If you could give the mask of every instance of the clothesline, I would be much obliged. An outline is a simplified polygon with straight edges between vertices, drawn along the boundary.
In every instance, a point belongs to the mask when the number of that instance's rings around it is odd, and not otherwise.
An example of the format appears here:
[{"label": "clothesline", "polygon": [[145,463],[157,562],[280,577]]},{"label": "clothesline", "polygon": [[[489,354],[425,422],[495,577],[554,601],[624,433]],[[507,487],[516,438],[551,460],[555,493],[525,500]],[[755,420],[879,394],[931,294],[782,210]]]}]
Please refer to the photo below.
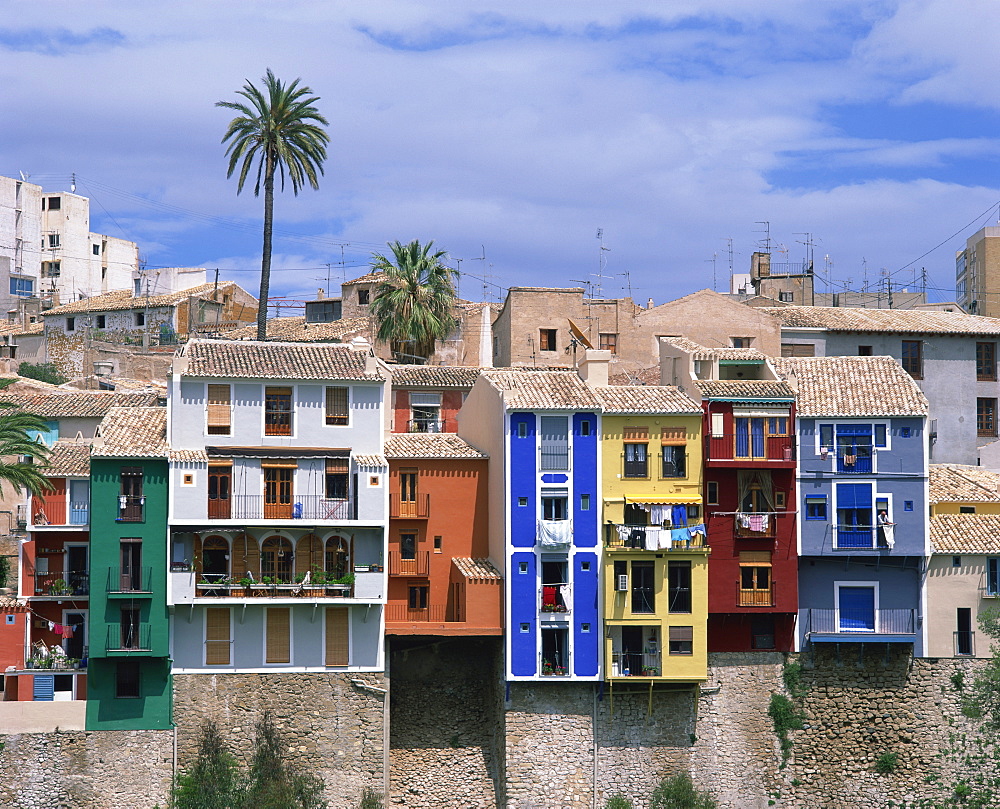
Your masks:
[{"label": "clothesline", "polygon": [[757,514],[760,515],[775,515],[797,514],[797,510],[787,510],[783,511],[760,511],[756,512],[736,511],[715,511],[711,512],[711,516],[724,516],[747,515]]}]

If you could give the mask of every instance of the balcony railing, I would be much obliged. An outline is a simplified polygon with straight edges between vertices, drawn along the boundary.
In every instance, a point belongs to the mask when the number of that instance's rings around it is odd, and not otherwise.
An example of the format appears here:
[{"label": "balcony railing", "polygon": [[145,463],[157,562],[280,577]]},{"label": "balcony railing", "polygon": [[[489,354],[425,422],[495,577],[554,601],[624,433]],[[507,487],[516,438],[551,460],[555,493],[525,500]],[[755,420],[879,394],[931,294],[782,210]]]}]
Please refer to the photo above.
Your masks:
[{"label": "balcony railing", "polygon": [[568,615],[572,610],[572,589],[570,583],[543,583],[541,591],[540,612],[545,616],[551,617],[564,615]]},{"label": "balcony railing", "polygon": [[968,630],[954,632],[954,656],[975,656],[975,632]]},{"label": "balcony railing", "polygon": [[267,582],[244,580],[237,582],[227,577],[221,577],[217,580],[212,580],[206,575],[202,580],[196,583],[196,597],[201,598],[285,598],[292,597],[315,598],[353,598],[354,587],[353,583],[298,582]]},{"label": "balcony railing", "polygon": [[843,474],[871,474],[873,470],[873,457],[871,449],[866,447],[863,448],[859,447],[853,453],[849,452],[838,451],[837,460],[837,472]]},{"label": "balcony railing", "polygon": [[562,654],[548,658],[542,655],[539,656],[539,671],[542,676],[561,677],[567,677],[571,675],[570,659],[570,655],[568,651],[564,651]]},{"label": "balcony railing", "polygon": [[832,634],[857,636],[860,641],[867,635],[887,634],[904,635],[916,635],[916,611],[912,609],[871,609],[845,608],[843,609],[808,609],[807,614],[807,634]]},{"label": "balcony railing", "polygon": [[697,534],[692,538],[674,540],[672,530],[658,526],[644,526],[606,523],[605,528],[605,547],[619,549],[667,551],[686,551],[694,549],[706,549],[704,534]]},{"label": "balcony railing", "polygon": [[207,515],[209,519],[251,520],[255,519],[308,520],[345,520],[356,519],[357,503],[356,499],[328,499],[319,495],[296,495],[290,502],[284,503],[267,502],[263,495],[236,494],[230,500],[208,500]]},{"label": "balcony railing", "polygon": [[151,641],[151,628],[149,624],[140,624],[138,625],[111,625],[107,627],[107,643],[106,648],[108,652],[133,652],[142,651],[147,652],[152,650]]},{"label": "balcony railing", "polygon": [[34,589],[35,595],[69,596],[89,596],[89,571],[58,571],[57,572],[39,573],[34,573]]},{"label": "balcony railing", "polygon": [[749,589],[743,589],[738,581],[736,585],[737,593],[737,605],[741,607],[770,607],[774,606],[775,600],[775,585],[772,581],[770,588],[766,589],[755,588]]},{"label": "balcony railing", "polygon": [[877,526],[845,525],[836,525],[834,549],[851,549],[890,550],[883,535]]},{"label": "balcony railing", "polygon": [[67,505],[66,501],[61,499],[54,499],[46,501],[37,498],[34,502],[34,512],[32,520],[33,525],[40,526],[87,525],[89,521],[89,502],[72,502]]},{"label": "balcony railing", "polygon": [[734,516],[734,536],[738,538],[776,538],[777,518],[781,512],[757,512],[753,513],[745,512],[737,512]]},{"label": "balcony railing", "polygon": [[424,519],[429,517],[429,508],[430,494],[416,494],[412,500],[402,500],[400,494],[390,494],[390,518],[415,519]]},{"label": "balcony railing", "polygon": [[152,593],[152,567],[142,567],[123,570],[117,567],[112,567],[108,569],[107,587],[106,592],[110,594],[117,593]]},{"label": "balcony railing", "polygon": [[406,431],[412,433],[435,433],[456,432],[454,419],[417,418],[407,421]]},{"label": "balcony railing", "polygon": [[657,677],[662,675],[661,658],[661,651],[632,652],[612,653],[611,672],[611,677]]},{"label": "balcony railing", "polygon": [[742,461],[788,463],[795,461],[795,449],[794,436],[761,436],[738,434],[723,434],[706,436],[706,461]]},{"label": "balcony railing", "polygon": [[446,614],[446,604],[432,604],[425,608],[412,608],[405,604],[386,604],[386,622],[429,622],[442,623],[447,621]]},{"label": "balcony railing", "polygon": [[24,647],[24,653],[25,669],[65,672],[86,671],[89,653],[87,647],[83,647],[83,658],[75,659],[68,657],[60,646],[45,647],[40,649],[38,644],[31,644]]},{"label": "balcony railing", "polygon": [[120,495],[118,499],[118,515],[117,520],[121,522],[140,522],[144,520],[144,514],[145,496]]},{"label": "balcony railing", "polygon": [[568,471],[570,467],[569,464],[569,452],[568,447],[556,448],[546,447],[542,447],[540,451],[540,469],[543,471]]},{"label": "balcony railing", "polygon": [[413,558],[403,558],[401,552],[396,550],[389,550],[389,576],[427,576],[429,569],[429,551],[414,552]]}]

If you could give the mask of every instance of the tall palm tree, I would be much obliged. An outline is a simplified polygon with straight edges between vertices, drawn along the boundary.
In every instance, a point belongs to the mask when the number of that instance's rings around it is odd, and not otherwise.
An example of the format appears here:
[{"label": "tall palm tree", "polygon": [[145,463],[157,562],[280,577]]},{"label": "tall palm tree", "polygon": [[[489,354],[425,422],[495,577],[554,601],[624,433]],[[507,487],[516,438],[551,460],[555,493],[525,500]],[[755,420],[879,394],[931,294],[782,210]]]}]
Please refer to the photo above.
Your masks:
[{"label": "tall palm tree", "polygon": [[30,456],[43,462],[47,459],[49,451],[47,447],[31,439],[28,431],[44,432],[48,429],[45,419],[27,412],[8,402],[0,402],[0,482],[7,482],[16,487],[27,488],[33,495],[40,495],[51,487],[41,468],[32,463],[10,460],[10,458],[20,456]]},{"label": "tall palm tree", "polygon": [[307,86],[299,86],[300,78],[284,85],[269,68],[263,80],[263,88],[259,89],[248,80],[242,89],[236,92],[246,101],[220,101],[215,105],[236,111],[221,142],[229,143],[226,154],[229,158],[227,177],[231,177],[239,166],[237,194],[241,192],[252,167],[256,163],[255,196],[259,196],[262,185],[264,190],[264,221],[257,338],[262,341],[266,339],[266,329],[272,244],[274,177],[277,170],[284,191],[286,171],[295,195],[308,183],[314,189],[318,189],[318,175],[322,174],[329,136],[321,127],[329,124],[313,105],[318,99]]},{"label": "tall palm tree", "polygon": [[405,246],[398,241],[388,244],[393,254],[392,259],[377,253],[372,255],[372,271],[385,273],[385,278],[377,287],[370,306],[370,312],[375,321],[377,338],[400,346],[400,352],[427,359],[433,353],[435,340],[445,338],[458,323],[452,310],[457,299],[453,281],[459,272],[441,263],[447,254],[444,250],[431,253],[433,240],[423,246],[416,239]]}]

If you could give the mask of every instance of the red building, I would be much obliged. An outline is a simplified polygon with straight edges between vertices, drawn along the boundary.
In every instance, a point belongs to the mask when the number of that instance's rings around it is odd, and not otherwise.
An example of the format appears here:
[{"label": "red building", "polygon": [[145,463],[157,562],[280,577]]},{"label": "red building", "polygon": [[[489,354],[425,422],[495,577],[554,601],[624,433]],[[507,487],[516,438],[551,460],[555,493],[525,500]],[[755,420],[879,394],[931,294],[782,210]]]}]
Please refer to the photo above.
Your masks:
[{"label": "red building", "polygon": [[501,634],[502,576],[488,559],[487,456],[454,434],[421,432],[389,437],[384,448],[389,464],[390,515],[386,635],[427,635],[476,636]]},{"label": "red building", "polygon": [[457,433],[457,413],[461,408],[465,397],[479,375],[479,368],[423,365],[388,365],[388,369],[392,376],[393,433]]}]

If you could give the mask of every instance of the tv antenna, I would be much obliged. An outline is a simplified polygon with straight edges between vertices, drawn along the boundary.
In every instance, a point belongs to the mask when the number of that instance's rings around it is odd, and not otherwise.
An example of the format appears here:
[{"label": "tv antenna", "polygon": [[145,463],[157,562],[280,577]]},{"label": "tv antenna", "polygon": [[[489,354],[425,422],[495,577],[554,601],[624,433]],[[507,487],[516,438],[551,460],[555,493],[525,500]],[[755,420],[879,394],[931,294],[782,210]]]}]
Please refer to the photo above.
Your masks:
[{"label": "tv antenna", "polygon": [[599,250],[599,262],[598,271],[596,275],[597,281],[592,290],[591,298],[596,297],[603,298],[603,289],[604,271],[607,265],[605,253],[611,250],[604,245],[603,228],[598,228],[596,236],[600,243]]},{"label": "tv antenna", "polygon": [[769,254],[771,253],[771,241],[769,223],[769,221],[756,221],[755,224],[760,224],[764,225],[764,229],[755,231],[754,232],[765,234],[763,241],[763,251]]}]

